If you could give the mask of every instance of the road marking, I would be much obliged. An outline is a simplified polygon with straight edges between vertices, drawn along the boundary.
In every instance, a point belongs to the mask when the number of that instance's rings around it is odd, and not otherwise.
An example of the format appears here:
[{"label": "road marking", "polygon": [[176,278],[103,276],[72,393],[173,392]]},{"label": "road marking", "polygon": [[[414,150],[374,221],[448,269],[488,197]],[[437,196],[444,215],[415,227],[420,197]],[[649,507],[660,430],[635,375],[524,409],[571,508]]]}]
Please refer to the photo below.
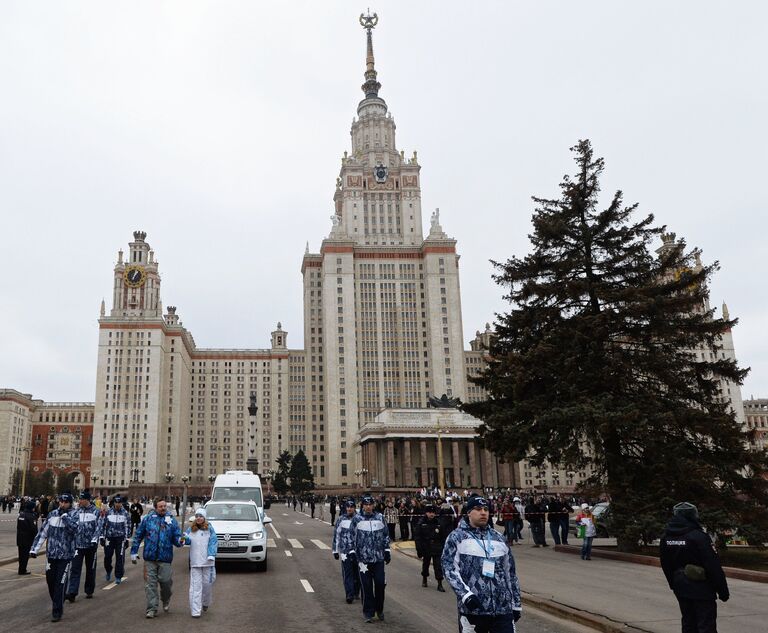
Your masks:
[{"label": "road marking", "polygon": [[288,513],[282,513],[282,516],[288,516]]},{"label": "road marking", "polygon": [[294,523],[297,525],[303,525],[303,523],[301,522],[295,521]]},{"label": "road marking", "polygon": [[275,540],[270,538],[271,539],[267,539],[267,547],[270,548],[276,548],[276,545]]},{"label": "road marking", "polygon": [[297,539],[293,539],[289,538],[288,540],[292,547],[295,548],[300,549],[298,548],[303,548],[303,546]]},{"label": "road marking", "polygon": [[288,557],[292,557],[292,552],[289,550],[285,550],[285,555]]},{"label": "road marking", "polygon": [[[112,589],[116,587],[118,585],[117,584],[113,582],[108,585],[102,588],[103,591],[107,591]],[[127,580],[127,576],[124,576],[121,581],[121,583],[125,582]]]},{"label": "road marking", "polygon": [[314,590],[308,581],[304,579],[301,579],[300,581],[304,588],[307,593],[314,593]]},{"label": "road marking", "polygon": [[274,524],[271,523],[269,524],[274,533],[276,538],[280,539],[281,537],[274,525]]},{"label": "road marking", "polygon": [[315,544],[319,549],[324,550],[328,550],[331,548],[319,539],[311,539],[311,542]]}]

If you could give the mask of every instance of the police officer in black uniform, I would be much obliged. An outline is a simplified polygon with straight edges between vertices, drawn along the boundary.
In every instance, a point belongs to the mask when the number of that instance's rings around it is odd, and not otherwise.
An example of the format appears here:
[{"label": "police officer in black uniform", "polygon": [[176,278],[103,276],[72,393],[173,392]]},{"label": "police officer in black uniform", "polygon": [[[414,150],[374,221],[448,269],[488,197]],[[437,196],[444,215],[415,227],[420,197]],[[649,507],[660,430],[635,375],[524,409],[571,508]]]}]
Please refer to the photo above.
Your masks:
[{"label": "police officer in black uniform", "polygon": [[669,585],[678,600],[682,617],[682,633],[716,633],[717,597],[724,602],[729,599],[729,591],[725,575],[711,539],[703,530],[699,522],[698,509],[692,504],[684,502],[673,507],[674,516],[668,524],[660,542],[661,565]]}]

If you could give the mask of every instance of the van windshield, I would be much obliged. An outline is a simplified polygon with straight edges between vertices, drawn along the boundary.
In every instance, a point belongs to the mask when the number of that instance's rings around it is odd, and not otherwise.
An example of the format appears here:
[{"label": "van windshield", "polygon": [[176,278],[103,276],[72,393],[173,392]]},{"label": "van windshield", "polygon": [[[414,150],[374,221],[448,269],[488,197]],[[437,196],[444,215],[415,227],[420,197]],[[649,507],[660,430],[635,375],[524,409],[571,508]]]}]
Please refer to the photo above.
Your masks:
[{"label": "van windshield", "polygon": [[261,507],[263,505],[261,491],[258,487],[217,487],[213,489],[212,501],[251,501],[255,502],[257,506]]},{"label": "van windshield", "polygon": [[240,503],[236,504],[216,503],[210,503],[205,506],[208,520],[235,521],[257,521],[258,517],[254,506]]}]

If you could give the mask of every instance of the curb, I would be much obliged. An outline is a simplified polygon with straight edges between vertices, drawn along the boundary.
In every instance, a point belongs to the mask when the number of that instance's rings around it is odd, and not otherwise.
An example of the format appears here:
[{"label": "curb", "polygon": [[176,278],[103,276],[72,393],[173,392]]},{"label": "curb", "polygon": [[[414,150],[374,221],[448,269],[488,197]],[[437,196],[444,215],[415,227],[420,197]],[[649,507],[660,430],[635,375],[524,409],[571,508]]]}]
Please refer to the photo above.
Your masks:
[{"label": "curb", "polygon": [[[574,621],[578,623],[604,633],[626,633],[630,631],[644,631],[644,629],[637,628],[627,624],[611,620],[601,615],[580,610],[534,594],[522,592],[522,600],[524,604],[531,607],[569,621]],[[391,548],[413,559],[418,559],[414,549],[409,553],[410,548],[402,548],[401,542],[391,543]]]},{"label": "curb", "polygon": [[[613,551],[600,550],[599,548],[592,548],[591,557],[613,560],[661,568],[660,559],[652,556]],[[768,572],[764,572],[731,567],[723,567],[726,577],[748,581],[762,583],[768,583]],[[580,548],[576,546],[564,545],[555,545],[554,550],[558,552],[572,554],[580,554]]]},{"label": "curb", "polygon": [[[8,557],[9,558],[0,559],[0,566],[2,566],[18,562],[18,556]],[[44,556],[46,553],[46,549],[44,548],[38,553],[38,557]],[[30,559],[33,560],[35,559]]]}]

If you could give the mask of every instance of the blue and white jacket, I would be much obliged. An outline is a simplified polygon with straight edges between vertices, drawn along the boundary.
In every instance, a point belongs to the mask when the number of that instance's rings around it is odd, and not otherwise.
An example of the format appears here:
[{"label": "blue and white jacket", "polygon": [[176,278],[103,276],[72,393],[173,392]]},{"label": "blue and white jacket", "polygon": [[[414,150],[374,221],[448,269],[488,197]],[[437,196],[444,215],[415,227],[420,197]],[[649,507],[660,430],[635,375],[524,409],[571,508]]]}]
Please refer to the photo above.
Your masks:
[{"label": "blue and white jacket", "polygon": [[103,523],[103,517],[100,513],[100,510],[92,503],[85,507],[80,507],[79,505],[74,508],[78,521],[76,545],[79,550],[96,546],[101,535]]},{"label": "blue and white jacket", "polygon": [[184,534],[185,538],[185,544],[189,545],[190,549],[190,567],[206,567],[214,565],[218,547],[218,540],[217,535],[212,525],[208,524],[208,530],[203,530],[199,529],[193,532],[191,527],[186,529]]},{"label": "blue and white jacket", "polygon": [[[512,554],[503,537],[490,525],[483,529],[471,527],[466,517],[460,521],[459,525],[447,538],[441,558],[444,574],[457,596],[459,613],[475,615],[502,615],[522,610],[520,589]],[[475,610],[466,607],[465,601],[473,594],[482,602],[482,608]],[[486,560],[493,562],[493,576],[483,576],[483,565]]]},{"label": "blue and white jacket", "polygon": [[361,513],[354,516],[351,522],[350,530],[353,549],[347,553],[354,552],[359,562],[364,563],[373,563],[383,561],[385,552],[390,552],[389,531],[381,513],[375,512],[369,515]]},{"label": "blue and white jacket", "polygon": [[33,542],[30,552],[37,553],[43,542],[47,540],[46,554],[48,559],[57,560],[70,560],[74,558],[76,547],[76,539],[78,524],[77,513],[73,510],[66,512],[56,509],[49,513],[46,521]]},{"label": "blue and white jacket", "polygon": [[128,539],[130,536],[130,519],[129,514],[125,508],[118,510],[114,508],[110,508],[104,518],[102,532],[102,536],[106,538],[121,538]]},{"label": "blue and white jacket", "polygon": [[337,519],[333,533],[332,548],[332,552],[340,554],[341,559],[345,560],[348,553],[354,549],[353,539],[354,535],[352,528],[352,522],[356,514],[349,517],[346,512]]},{"label": "blue and white jacket", "polygon": [[143,556],[145,560],[171,563],[173,559],[173,546],[181,547],[181,531],[175,518],[167,514],[162,516],[154,512],[144,517],[135,532],[131,549],[131,556],[137,555],[140,543],[144,540]]}]

